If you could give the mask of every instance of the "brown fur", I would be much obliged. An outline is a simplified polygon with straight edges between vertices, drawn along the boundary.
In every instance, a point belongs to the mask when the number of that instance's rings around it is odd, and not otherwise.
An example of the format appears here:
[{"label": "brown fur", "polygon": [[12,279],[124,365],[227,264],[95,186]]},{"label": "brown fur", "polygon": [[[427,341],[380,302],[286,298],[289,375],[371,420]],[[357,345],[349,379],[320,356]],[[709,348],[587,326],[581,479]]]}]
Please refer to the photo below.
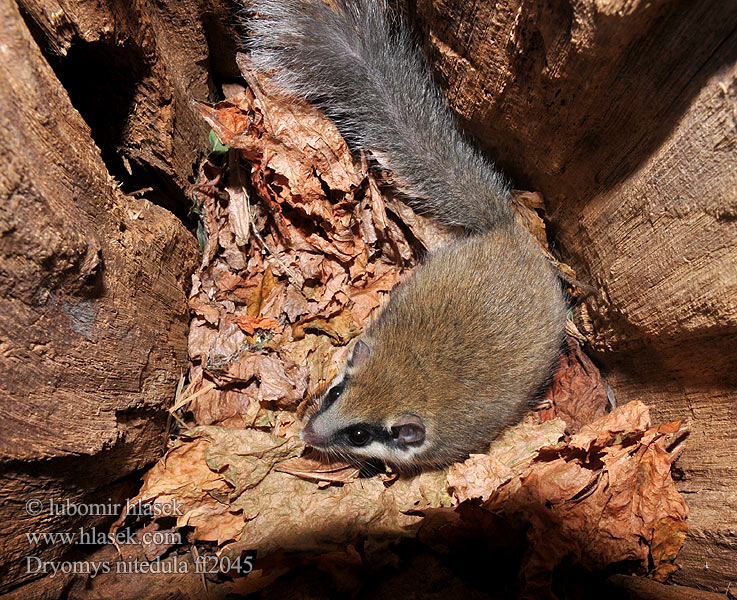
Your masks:
[{"label": "brown fur", "polygon": [[421,417],[427,428],[428,449],[415,459],[419,466],[439,466],[464,458],[471,452],[483,452],[503,428],[518,421],[529,406],[529,402],[545,382],[557,358],[562,338],[566,308],[558,278],[529,235],[516,227],[461,239],[434,255],[392,298],[390,303],[364,337],[373,351],[369,359],[350,373],[350,382],[336,406],[338,412],[359,421],[382,423],[392,422],[407,412]]}]

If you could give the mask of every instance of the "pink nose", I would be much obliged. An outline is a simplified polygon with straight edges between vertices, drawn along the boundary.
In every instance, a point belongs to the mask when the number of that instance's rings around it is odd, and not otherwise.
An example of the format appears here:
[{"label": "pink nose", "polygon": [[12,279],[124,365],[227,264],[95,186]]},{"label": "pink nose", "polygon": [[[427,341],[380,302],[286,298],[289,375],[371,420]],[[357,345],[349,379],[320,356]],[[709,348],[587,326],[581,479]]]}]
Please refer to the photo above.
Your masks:
[{"label": "pink nose", "polygon": [[315,433],[309,422],[308,422],[300,433],[300,437],[303,442],[311,446],[321,446],[325,445],[325,441],[322,437]]}]

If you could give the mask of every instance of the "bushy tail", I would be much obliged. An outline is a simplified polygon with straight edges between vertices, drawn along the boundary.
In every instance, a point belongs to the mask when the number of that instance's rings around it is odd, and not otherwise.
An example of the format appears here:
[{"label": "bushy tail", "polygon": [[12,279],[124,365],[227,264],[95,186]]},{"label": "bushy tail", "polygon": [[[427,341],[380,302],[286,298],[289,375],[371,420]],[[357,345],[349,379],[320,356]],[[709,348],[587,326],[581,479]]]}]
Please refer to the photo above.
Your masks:
[{"label": "bushy tail", "polygon": [[293,93],[311,100],[332,118],[350,143],[370,150],[383,166],[392,172],[398,188],[408,196],[414,207],[428,212],[441,222],[479,233],[512,221],[508,187],[503,178],[469,142],[457,126],[443,97],[433,84],[421,54],[407,31],[382,0],[333,0],[333,9],[320,0],[255,0],[249,5],[255,16],[248,22],[249,34],[248,45],[254,66],[265,72],[273,72],[275,80]]}]

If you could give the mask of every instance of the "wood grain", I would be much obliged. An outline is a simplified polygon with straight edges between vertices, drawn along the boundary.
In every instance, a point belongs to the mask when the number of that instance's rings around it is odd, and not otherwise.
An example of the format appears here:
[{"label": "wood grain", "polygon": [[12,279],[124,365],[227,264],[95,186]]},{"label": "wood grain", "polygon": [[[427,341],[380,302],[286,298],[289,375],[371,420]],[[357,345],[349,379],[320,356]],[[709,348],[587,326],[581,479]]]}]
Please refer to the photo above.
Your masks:
[{"label": "wood grain", "polygon": [[461,120],[520,186],[540,191],[546,197],[555,250],[602,295],[589,298],[578,311],[577,324],[590,340],[588,349],[607,375],[619,404],[638,398],[651,405],[656,422],[690,417],[693,433],[680,463],[680,486],[691,509],[690,533],[680,559],[684,568],[673,578],[680,583],[722,592],[737,583],[737,403],[737,183],[737,3],[710,1],[701,3],[627,0],[603,3],[590,0],[542,3],[519,0],[419,0],[411,6],[438,79]]},{"label": "wood grain", "polygon": [[[26,514],[25,503],[28,498],[73,502],[118,501],[131,491],[124,478],[159,458],[165,445],[166,411],[181,373],[186,369],[188,313],[185,293],[199,253],[193,236],[167,211],[142,198],[124,195],[108,172],[89,129],[41,53],[13,2],[1,1],[0,10],[1,47],[0,76],[0,121],[6,139],[0,150],[0,257],[0,361],[3,435],[0,439],[0,513],[2,590],[27,578],[25,557],[32,554],[49,561],[70,549],[62,544],[32,547],[23,535],[30,531],[72,531],[80,520],[44,512],[36,517]],[[85,521],[85,527],[99,526],[109,520],[102,517]]]}]

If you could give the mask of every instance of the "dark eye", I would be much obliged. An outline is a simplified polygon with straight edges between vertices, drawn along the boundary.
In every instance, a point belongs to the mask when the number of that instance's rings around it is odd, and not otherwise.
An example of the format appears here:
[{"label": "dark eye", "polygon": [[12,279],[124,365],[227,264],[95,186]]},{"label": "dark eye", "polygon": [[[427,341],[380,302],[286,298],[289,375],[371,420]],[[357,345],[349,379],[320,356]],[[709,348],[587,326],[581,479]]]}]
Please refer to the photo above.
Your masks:
[{"label": "dark eye", "polygon": [[325,396],[324,401],[325,408],[334,403],[340,396],[343,391],[344,387],[344,383],[342,382],[329,389]]},{"label": "dark eye", "polygon": [[369,441],[371,437],[368,431],[360,428],[355,428],[348,434],[348,438],[351,444],[355,446],[361,446],[365,445]]}]

